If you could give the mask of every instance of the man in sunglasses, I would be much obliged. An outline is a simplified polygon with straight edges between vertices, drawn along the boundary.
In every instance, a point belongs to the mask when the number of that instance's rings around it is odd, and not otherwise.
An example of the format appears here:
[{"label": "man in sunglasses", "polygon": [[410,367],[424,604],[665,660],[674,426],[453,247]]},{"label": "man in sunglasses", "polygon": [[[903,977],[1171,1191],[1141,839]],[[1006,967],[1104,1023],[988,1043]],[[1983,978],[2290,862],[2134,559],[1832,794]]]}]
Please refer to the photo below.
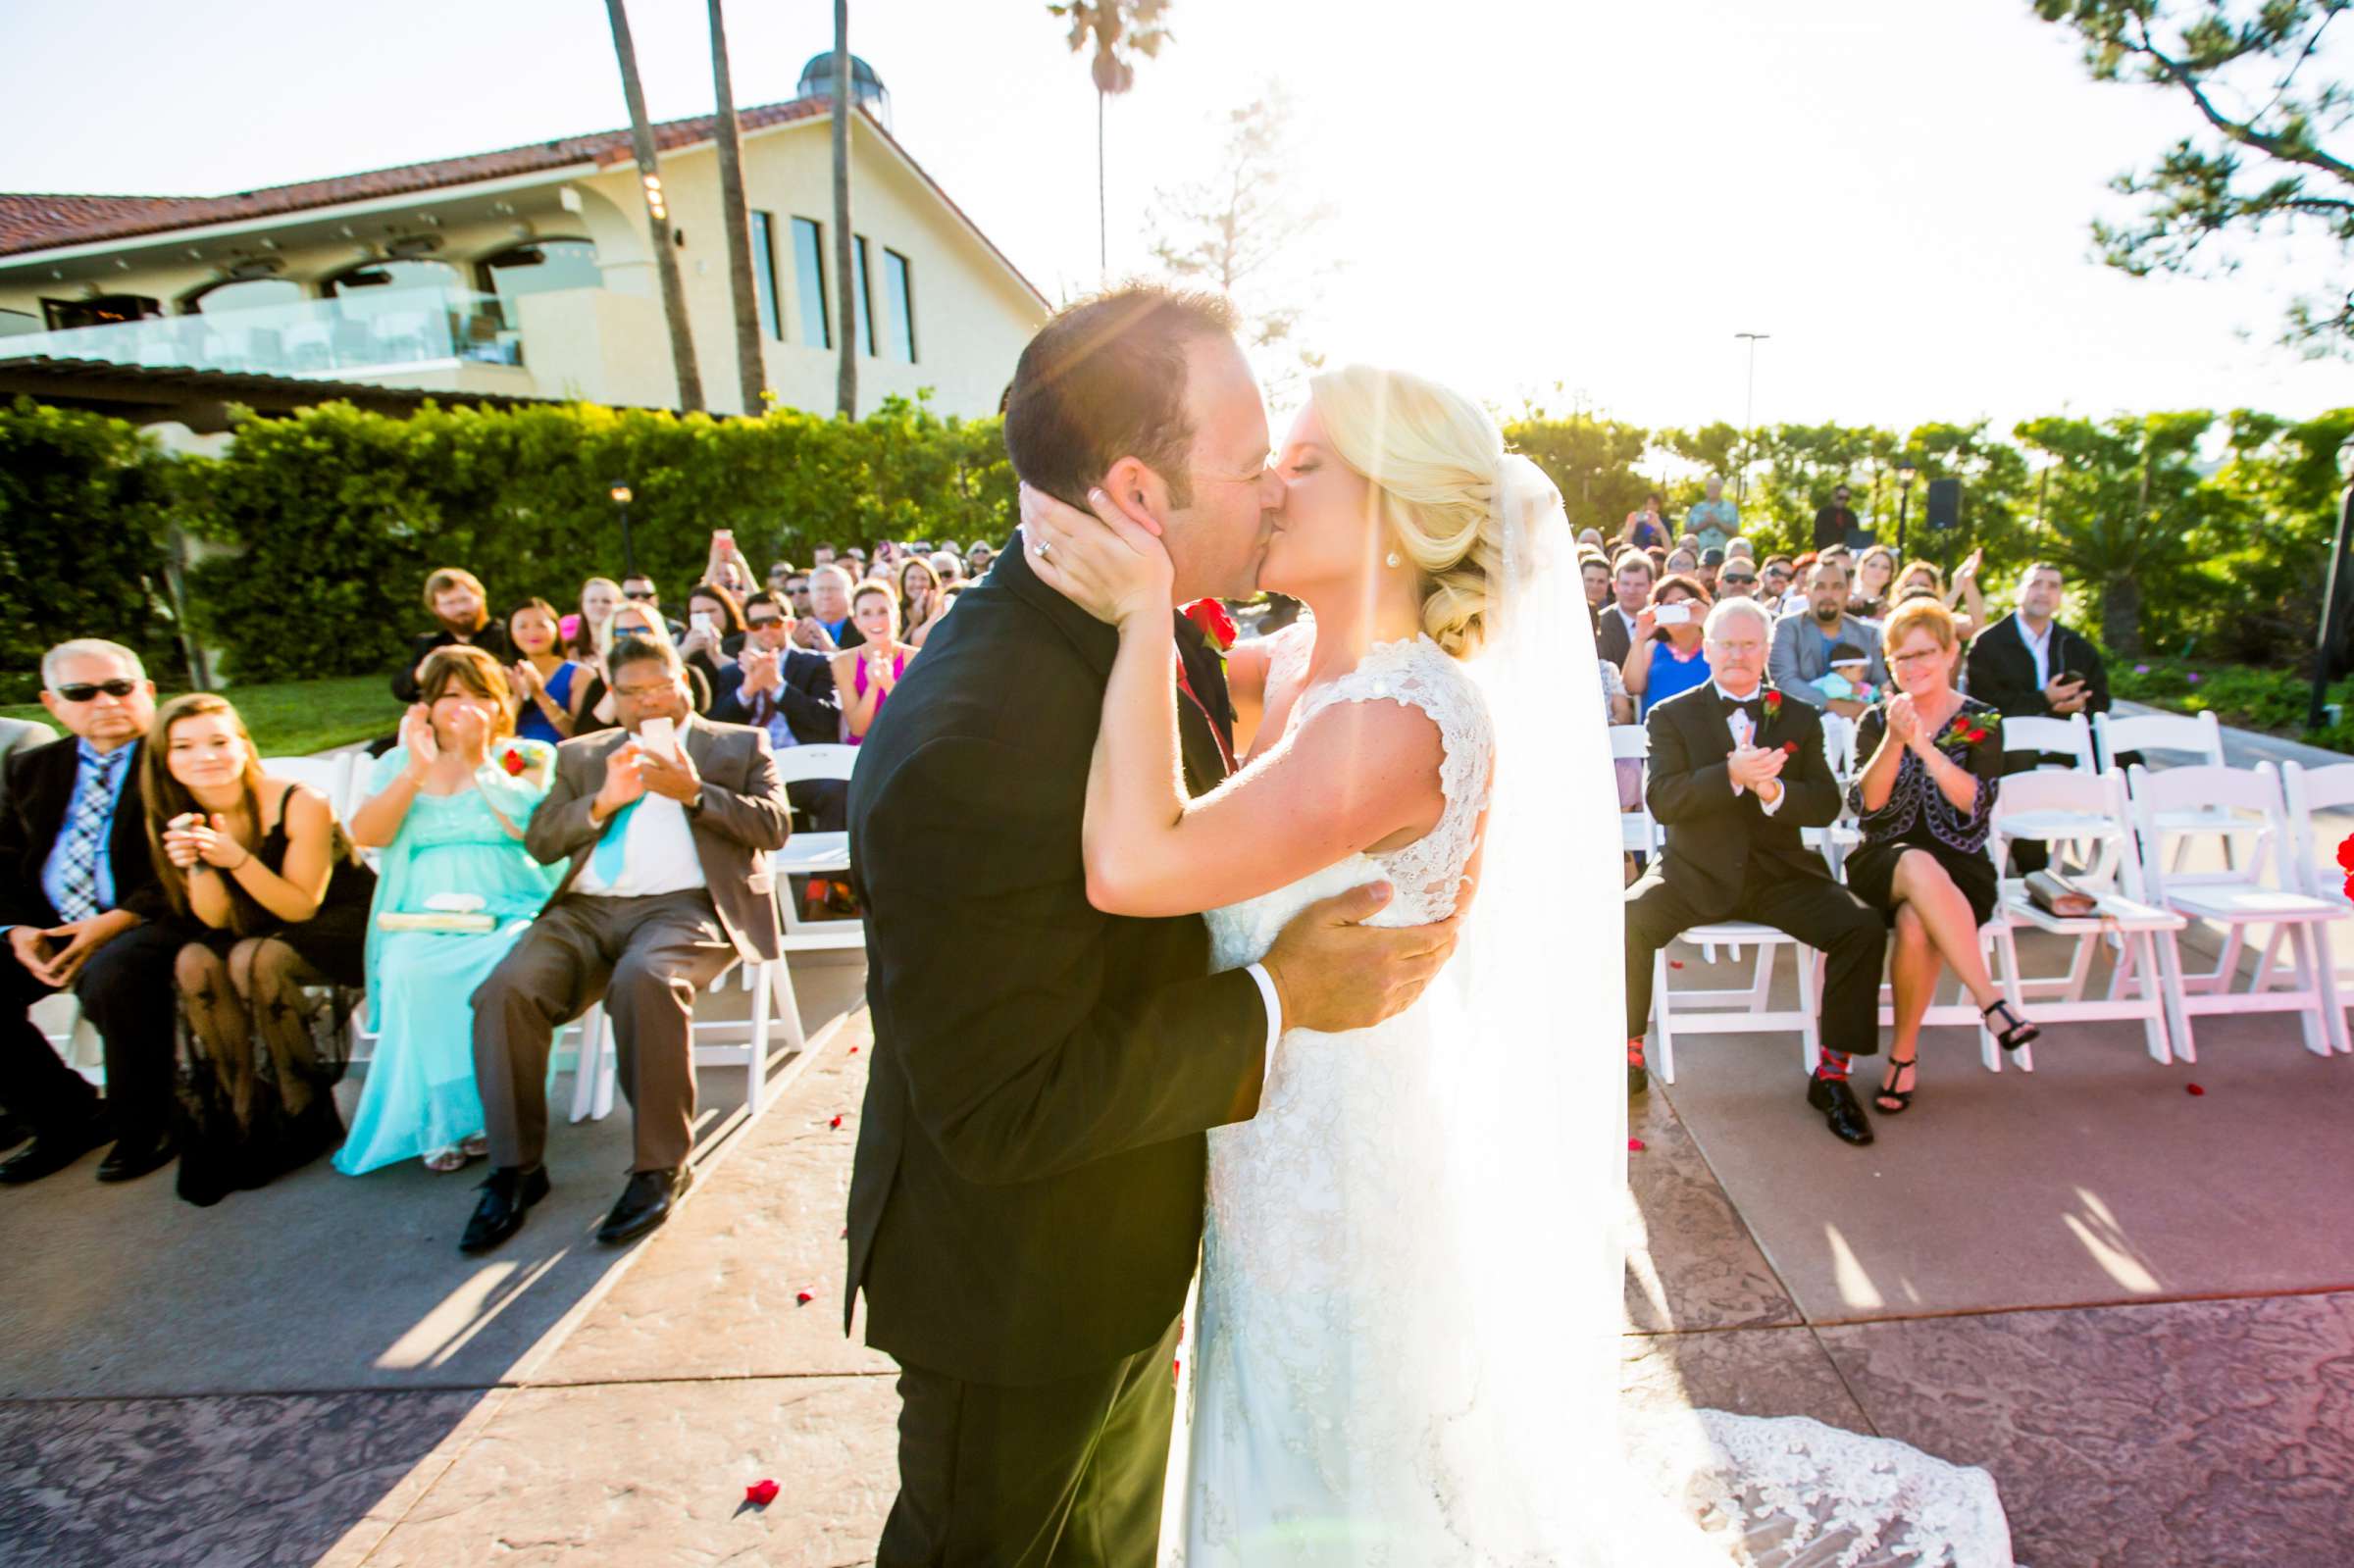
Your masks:
[{"label": "man in sunglasses", "polygon": [[[0,918],[13,956],[0,957],[0,1104],[33,1131],[31,1144],[0,1166],[0,1183],[19,1185],[57,1172],[111,1139],[115,1146],[96,1171],[101,1182],[125,1182],[158,1169],[175,1155],[170,1133],[175,1019],[174,966],[182,940],[163,919],[170,911],[150,859],[138,769],[142,740],[155,716],[154,689],[134,652],[112,642],[78,638],[51,648],[42,661],[43,705],[72,734],[10,758],[6,806],[0,810]],[[104,1108],[86,1082],[64,1062],[26,1012],[36,1001],[70,987],[103,1039],[107,1088]]]},{"label": "man in sunglasses", "polygon": [[661,615],[674,644],[685,636],[686,627],[663,613],[655,584],[650,578],[641,573],[625,576],[620,582],[625,601],[641,605],[649,614]]},{"label": "man in sunglasses", "polygon": [[1730,598],[1759,598],[1761,582],[1759,572],[1746,556],[1727,556],[1717,575],[1717,589],[1715,597],[1718,602]]},{"label": "man in sunglasses", "polygon": [[[715,701],[708,716],[717,722],[748,725],[767,733],[774,751],[809,744],[838,744],[841,739],[841,710],[830,659],[793,646],[794,620],[778,596],[761,591],[743,605],[747,636],[736,662],[742,678]],[[846,782],[833,780],[793,781],[786,791],[803,826],[819,833],[846,831]]]}]

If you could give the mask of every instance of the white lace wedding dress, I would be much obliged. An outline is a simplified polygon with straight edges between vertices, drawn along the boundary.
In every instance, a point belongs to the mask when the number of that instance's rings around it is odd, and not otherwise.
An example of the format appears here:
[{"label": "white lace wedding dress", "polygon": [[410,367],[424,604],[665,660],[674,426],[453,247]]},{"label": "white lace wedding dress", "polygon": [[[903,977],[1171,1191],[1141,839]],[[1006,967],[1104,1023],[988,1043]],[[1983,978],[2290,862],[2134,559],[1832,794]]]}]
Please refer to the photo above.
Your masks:
[{"label": "white lace wedding dress", "polygon": [[[1800,1420],[1764,1420],[1705,1412],[1650,1430],[1616,1478],[1573,1475],[1594,1485],[1568,1518],[1540,1519],[1499,1471],[1526,1453],[1542,1420],[1481,1431],[1490,1402],[1506,1405],[1549,1374],[1543,1345],[1515,1369],[1482,1365],[1460,1317],[1479,1305],[1456,1287],[1466,1243],[1446,1217],[1463,1195],[1461,1162],[1438,1144],[1458,1045],[1483,1026],[1479,997],[1436,985],[1411,1008],[1374,1029],[1338,1037],[1294,1030],[1281,1040],[1255,1119],[1209,1133],[1208,1209],[1196,1323],[1190,1326],[1163,1533],[1163,1561],[1198,1568],[1281,1564],[1419,1568],[1749,1562],[1806,1568],[1896,1564],[2011,1568],[2007,1532],[1990,1478],[1889,1442]],[[1396,894],[1374,925],[1414,926],[1452,915],[1480,834],[1496,742],[1479,685],[1431,640],[1376,645],[1353,672],[1300,697],[1294,727],[1334,701],[1397,701],[1427,713],[1444,740],[1444,814],[1429,835],[1390,855],[1355,857],[1284,889],[1207,914],[1216,968],[1237,968],[1262,957],[1285,923],[1307,903],[1383,877]],[[1537,1442],[1567,1466],[1593,1466],[1585,1414],[1566,1408]],[[1270,686],[1297,683],[1313,633],[1305,626],[1275,643]],[[1525,1193],[1534,1205],[1617,1205],[1618,1190]],[[1614,1063],[1618,1019],[1610,1015],[1572,1028]],[[1582,722],[1593,706],[1566,692],[1562,710]],[[1586,1398],[1610,1404],[1615,1391],[1587,1385]]]}]

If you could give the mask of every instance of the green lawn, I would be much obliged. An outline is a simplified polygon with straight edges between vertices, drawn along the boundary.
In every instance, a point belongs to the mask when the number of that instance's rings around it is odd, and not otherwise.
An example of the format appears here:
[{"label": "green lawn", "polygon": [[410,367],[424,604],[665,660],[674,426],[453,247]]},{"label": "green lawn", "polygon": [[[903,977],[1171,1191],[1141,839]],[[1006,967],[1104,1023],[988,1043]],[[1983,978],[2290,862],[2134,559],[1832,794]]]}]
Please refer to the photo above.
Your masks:
[{"label": "green lawn", "polygon": [[[402,710],[390,695],[386,677],[373,676],[236,686],[222,693],[237,707],[263,756],[302,755],[394,733]],[[43,721],[58,728],[38,704],[0,706],[0,715]]]}]

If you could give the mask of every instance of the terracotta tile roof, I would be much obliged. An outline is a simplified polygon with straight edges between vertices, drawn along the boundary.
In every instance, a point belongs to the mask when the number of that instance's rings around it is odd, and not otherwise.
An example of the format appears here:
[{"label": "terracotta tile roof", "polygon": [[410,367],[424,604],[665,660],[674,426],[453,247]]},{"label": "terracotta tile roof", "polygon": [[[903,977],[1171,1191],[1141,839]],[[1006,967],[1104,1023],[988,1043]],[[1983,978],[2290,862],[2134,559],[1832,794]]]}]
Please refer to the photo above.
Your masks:
[{"label": "terracotta tile roof", "polygon": [[[274,216],[370,198],[400,195],[589,163],[608,167],[632,160],[631,132],[625,127],[502,150],[209,198],[0,193],[0,257],[81,243],[126,238],[203,225]],[[826,114],[830,99],[801,99],[739,110],[739,125],[744,131]],[[716,115],[658,123],[653,128],[658,150],[673,150],[710,139],[715,134]]]}]

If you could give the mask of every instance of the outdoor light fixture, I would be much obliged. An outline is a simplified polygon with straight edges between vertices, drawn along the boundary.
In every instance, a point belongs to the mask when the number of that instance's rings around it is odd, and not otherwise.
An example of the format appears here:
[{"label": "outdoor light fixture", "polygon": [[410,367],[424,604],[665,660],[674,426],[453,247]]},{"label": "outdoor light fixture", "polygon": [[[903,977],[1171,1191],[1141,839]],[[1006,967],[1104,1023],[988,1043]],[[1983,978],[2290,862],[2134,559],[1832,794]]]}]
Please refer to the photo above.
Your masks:
[{"label": "outdoor light fixture", "polygon": [[609,495],[619,511],[623,563],[624,580],[637,575],[629,515],[629,508],[634,493],[628,482],[616,481],[609,485]]},{"label": "outdoor light fixture", "polygon": [[2337,468],[2343,481],[2334,535],[2326,575],[2323,607],[2317,634],[2307,728],[2320,729],[2327,717],[2327,690],[2344,646],[2344,631],[2349,614],[2354,612],[2354,583],[2349,583],[2349,548],[2354,545],[2354,438],[2347,439],[2337,451]]},{"label": "outdoor light fixture", "polygon": [[617,482],[610,487],[610,496],[616,505],[625,506],[633,500],[633,492],[627,484]]},{"label": "outdoor light fixture", "polygon": [[662,183],[659,175],[647,174],[642,177],[646,200],[653,218],[666,220],[667,215]]},{"label": "outdoor light fixture", "polygon": [[1918,470],[1910,460],[1899,465],[1897,473],[1900,484],[1900,517],[1895,545],[1896,553],[1901,564],[1903,559],[1909,511],[1910,490],[1918,476]]}]

